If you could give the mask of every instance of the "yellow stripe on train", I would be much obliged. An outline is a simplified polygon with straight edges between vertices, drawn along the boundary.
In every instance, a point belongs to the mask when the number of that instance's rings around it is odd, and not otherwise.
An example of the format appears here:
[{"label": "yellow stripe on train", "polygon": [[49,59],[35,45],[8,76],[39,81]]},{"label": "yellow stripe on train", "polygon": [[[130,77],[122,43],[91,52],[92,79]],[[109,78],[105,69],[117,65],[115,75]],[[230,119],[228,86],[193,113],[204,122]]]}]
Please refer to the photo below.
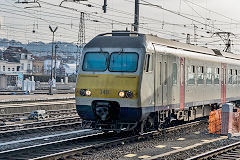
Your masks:
[{"label": "yellow stripe on train", "polygon": [[133,75],[124,75],[96,74],[92,75],[86,74],[79,74],[78,76],[75,93],[76,97],[82,96],[80,94],[80,90],[82,89],[86,89],[91,91],[91,96],[89,97],[96,98],[120,98],[118,94],[120,90],[127,91],[132,91],[133,93],[133,98],[131,99],[136,99],[138,94],[138,90],[139,76]]}]

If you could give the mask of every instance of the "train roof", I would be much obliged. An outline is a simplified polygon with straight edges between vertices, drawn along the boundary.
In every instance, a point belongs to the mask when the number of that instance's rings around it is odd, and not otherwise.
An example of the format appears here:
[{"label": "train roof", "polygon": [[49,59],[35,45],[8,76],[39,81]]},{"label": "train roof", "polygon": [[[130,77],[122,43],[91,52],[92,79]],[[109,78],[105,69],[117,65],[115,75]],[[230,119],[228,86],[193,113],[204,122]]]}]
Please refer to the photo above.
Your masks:
[{"label": "train roof", "polygon": [[146,48],[145,38],[142,34],[127,32],[110,32],[112,33],[107,33],[101,34],[92,39],[91,41],[84,46],[84,48],[93,48],[91,47],[98,48],[125,48],[131,46],[131,48]]},{"label": "train roof", "polygon": [[108,47],[119,48],[123,48],[129,46],[133,48],[146,48],[147,43],[150,43],[165,46],[171,48],[179,49],[183,50],[188,51],[204,54],[215,56],[219,56],[232,59],[240,60],[240,54],[237,54],[225,52],[216,49],[212,49],[204,47],[191,44],[184,43],[159,37],[154,35],[148,34],[143,34],[134,32],[124,31],[112,31],[114,32],[100,34],[94,38],[88,43],[86,44],[84,48],[90,48],[95,47],[104,48]]},{"label": "train roof", "polygon": [[148,35],[147,33],[146,38],[146,40],[152,43],[164,46],[171,48],[180,49],[187,51],[196,52],[198,53],[211,55],[216,56],[221,56],[227,58],[233,59],[240,60],[240,54],[237,54],[225,52],[216,49],[212,49],[204,47],[191,44],[184,43],[172,40],[162,38],[152,35]]}]

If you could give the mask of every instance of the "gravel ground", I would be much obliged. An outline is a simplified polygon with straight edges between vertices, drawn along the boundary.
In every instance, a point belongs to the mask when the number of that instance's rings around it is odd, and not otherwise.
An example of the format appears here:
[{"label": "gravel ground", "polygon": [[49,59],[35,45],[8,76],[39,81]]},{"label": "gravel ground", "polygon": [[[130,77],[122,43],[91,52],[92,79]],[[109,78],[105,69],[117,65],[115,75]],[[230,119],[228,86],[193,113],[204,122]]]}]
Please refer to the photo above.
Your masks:
[{"label": "gravel ground", "polygon": [[[132,143],[126,144],[124,142],[120,145],[110,148],[100,149],[89,152],[82,154],[76,155],[72,157],[68,157],[68,159],[92,160],[94,159],[103,160],[114,160],[118,159],[123,160],[134,160],[138,159],[149,158],[152,156],[157,155],[176,150],[177,148],[172,147],[186,147],[198,143],[202,142],[202,140],[206,140],[204,141],[215,139],[221,137],[218,135],[208,134],[207,123],[206,123],[199,126],[195,126],[188,130],[183,129],[169,133],[164,136],[156,137],[153,139],[145,140]],[[185,159],[200,153],[214,149],[220,146],[223,146],[236,141],[232,139],[225,139],[223,140],[203,145],[205,146],[200,146],[192,149],[188,151],[179,152],[176,154],[159,158],[157,159]]]}]

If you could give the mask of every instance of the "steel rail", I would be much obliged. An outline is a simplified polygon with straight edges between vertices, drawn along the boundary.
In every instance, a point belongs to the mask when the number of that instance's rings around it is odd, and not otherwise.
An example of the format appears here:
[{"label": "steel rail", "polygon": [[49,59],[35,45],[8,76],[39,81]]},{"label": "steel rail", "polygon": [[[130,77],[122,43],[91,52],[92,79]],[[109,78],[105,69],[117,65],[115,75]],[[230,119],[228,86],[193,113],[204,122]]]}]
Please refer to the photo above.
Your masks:
[{"label": "steel rail", "polygon": [[[41,157],[46,154],[43,154],[45,153],[49,154],[47,153],[51,148],[56,150],[59,146],[66,146],[83,139],[86,138],[91,138],[99,135],[103,135],[105,133],[101,132],[97,132],[99,133],[96,133],[80,136],[72,138],[65,139],[52,142],[45,143],[24,147],[13,149],[2,151],[0,153],[0,159],[16,158],[17,159],[25,159],[34,158],[35,156],[39,157],[39,154]],[[90,147],[93,145],[88,145],[80,144],[78,144],[83,146],[81,147]],[[46,151],[43,153],[35,153],[37,151]],[[30,152],[31,156],[26,158],[25,156],[29,154]],[[60,148],[59,150],[60,152],[62,148]],[[91,131],[90,129],[86,131]]]},{"label": "steel rail", "polygon": [[44,121],[30,123],[16,124],[12,125],[0,126],[0,135],[3,134],[15,132],[19,132],[29,130],[39,129],[52,127],[50,125],[51,124],[60,124],[64,125],[68,122],[75,122],[80,123],[81,120],[80,117],[79,117],[75,116],[77,117],[66,118],[56,119]]},{"label": "steel rail", "polygon": [[213,158],[213,156],[216,156],[223,153],[224,152],[226,152],[238,147],[240,147],[240,141],[220,148],[215,149],[205,153],[200,154],[196,156],[188,158],[187,160],[191,160],[202,159]]}]

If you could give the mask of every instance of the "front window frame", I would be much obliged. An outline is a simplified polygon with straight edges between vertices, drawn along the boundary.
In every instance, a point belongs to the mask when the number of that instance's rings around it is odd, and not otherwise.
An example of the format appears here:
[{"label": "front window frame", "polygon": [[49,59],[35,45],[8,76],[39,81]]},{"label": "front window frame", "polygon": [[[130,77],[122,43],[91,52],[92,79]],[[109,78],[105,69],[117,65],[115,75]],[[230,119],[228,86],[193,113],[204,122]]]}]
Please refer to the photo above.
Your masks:
[{"label": "front window frame", "polygon": [[[109,53],[107,52],[86,52],[84,56],[83,62],[82,65],[82,70],[85,71],[90,71],[99,72],[103,72],[107,70],[108,66]],[[101,54],[102,54],[104,55],[105,53],[105,67],[102,69],[96,66],[94,67],[96,68],[92,67],[94,69],[88,68],[87,63],[84,63],[87,61],[85,61],[88,55],[89,55],[91,54],[98,54],[102,56]]]},{"label": "front window frame", "polygon": [[[122,53],[116,52],[112,52],[110,55],[108,69],[110,72],[136,72],[138,68],[138,66],[139,54],[136,52],[120,52]],[[113,55],[118,55],[116,54],[127,55],[132,54],[136,55],[135,59],[136,61],[134,65],[133,64],[134,69],[132,69],[128,66],[127,65],[128,69],[127,67],[124,71],[124,69],[118,70],[115,69],[114,71],[111,67],[111,64],[113,63],[111,63]],[[129,59],[127,58],[126,58],[127,60]]]},{"label": "front window frame", "polygon": [[[110,52],[112,53],[106,52],[96,52],[92,51],[94,52],[86,52],[84,55],[84,57],[82,63],[82,71],[91,72],[105,72],[107,69],[110,72],[130,72],[132,73],[137,71],[138,69],[139,58],[139,54],[136,52]],[[128,57],[124,57],[126,58],[125,61],[126,66],[125,67],[129,67],[121,70],[117,70],[111,69],[111,58],[116,54],[121,54],[125,55],[130,54],[134,54],[137,56],[132,58],[136,58],[132,68],[133,68],[132,70],[130,65],[128,66],[127,65],[129,61],[129,59]],[[94,68],[94,66],[92,68],[91,67],[87,67],[88,64],[86,60],[87,56],[95,56],[89,54],[105,54],[106,57],[105,62],[105,67],[101,69],[101,65],[100,68],[98,68],[96,66],[97,65],[93,63],[95,62],[97,58],[95,58],[93,59],[95,60],[91,62],[93,66],[94,64],[96,68]],[[102,63],[104,62],[103,60]],[[131,70],[128,70],[129,69]]]}]

